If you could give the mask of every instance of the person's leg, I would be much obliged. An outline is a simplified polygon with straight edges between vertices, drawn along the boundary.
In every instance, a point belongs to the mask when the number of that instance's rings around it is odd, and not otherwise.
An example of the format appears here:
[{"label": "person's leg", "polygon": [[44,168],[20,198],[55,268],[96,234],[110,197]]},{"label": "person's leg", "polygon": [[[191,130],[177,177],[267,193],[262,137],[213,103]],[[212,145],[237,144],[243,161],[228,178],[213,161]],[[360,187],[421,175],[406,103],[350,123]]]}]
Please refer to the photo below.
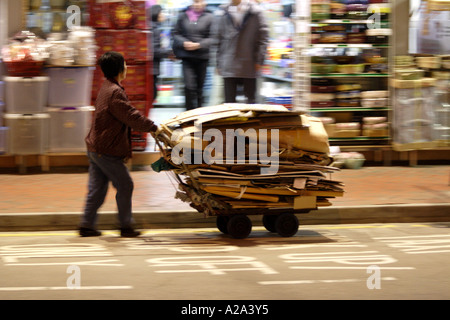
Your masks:
[{"label": "person's leg", "polygon": [[93,234],[96,232],[90,232],[89,229],[93,231],[96,229],[97,213],[98,210],[104,202],[107,193],[109,181],[106,175],[102,171],[98,165],[93,161],[92,157],[95,156],[90,152],[88,152],[89,162],[90,160],[89,169],[88,194],[87,194],[83,217],[79,227],[87,230],[83,230],[85,235],[89,234],[94,235],[100,235],[98,234]]},{"label": "person's leg", "polygon": [[97,161],[103,172],[112,183],[114,187],[117,191],[116,196],[116,201],[118,209],[118,216],[121,229],[131,228],[133,223],[132,218],[132,195],[134,187],[134,184],[127,168],[122,158],[105,155],[99,155]]},{"label": "person's leg", "polygon": [[225,99],[225,103],[235,103],[236,101],[237,87],[237,79],[235,78],[224,78],[224,89]]},{"label": "person's leg", "polygon": [[195,65],[191,60],[187,59],[183,59],[182,65],[183,69],[183,73],[185,90],[185,106],[186,110],[191,110],[196,107],[197,95],[197,78],[196,74]]},{"label": "person's leg", "polygon": [[93,161],[96,163],[103,173],[110,180],[117,191],[116,196],[116,201],[118,209],[118,218],[122,236],[135,236],[139,235],[139,232],[134,231],[132,226],[134,222],[132,218],[132,195],[134,187],[134,183],[122,158],[111,156],[94,154]]},{"label": "person's leg", "polygon": [[208,60],[198,60],[196,65],[197,83],[197,107],[202,107],[204,102],[203,93],[204,86],[206,78],[208,65],[209,64]]},{"label": "person's leg", "polygon": [[243,81],[244,93],[247,99],[247,104],[255,104],[256,102],[256,91],[257,85],[256,87],[257,81],[256,83],[256,78],[244,78]]},{"label": "person's leg", "polygon": [[159,76],[155,75],[153,77],[153,98],[152,102],[155,102],[156,100],[158,91],[157,90],[158,77]]}]

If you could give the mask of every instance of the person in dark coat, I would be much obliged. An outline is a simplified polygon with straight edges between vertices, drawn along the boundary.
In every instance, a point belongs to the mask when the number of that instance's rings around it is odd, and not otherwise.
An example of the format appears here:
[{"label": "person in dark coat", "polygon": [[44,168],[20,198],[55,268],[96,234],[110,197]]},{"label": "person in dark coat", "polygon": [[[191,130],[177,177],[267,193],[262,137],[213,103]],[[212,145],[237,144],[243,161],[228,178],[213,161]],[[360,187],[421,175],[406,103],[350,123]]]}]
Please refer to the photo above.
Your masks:
[{"label": "person in dark coat", "polygon": [[213,42],[212,25],[214,17],[213,13],[206,9],[206,2],[203,0],[193,0],[192,5],[180,13],[175,27],[173,30],[173,50],[176,57],[182,60],[184,82],[185,84],[185,105],[187,110],[189,110],[203,106],[203,89],[206,77],[210,54],[210,48]]},{"label": "person in dark coat", "polygon": [[87,147],[89,162],[89,174],[88,193],[79,232],[82,237],[98,236],[102,234],[96,229],[97,211],[104,202],[110,180],[117,191],[116,198],[121,236],[126,237],[137,237],[140,232],[133,229],[132,208],[132,195],[134,184],[124,161],[132,156],[131,130],[146,132],[155,132],[158,128],[152,121],[143,115],[134,107],[130,103],[124,89],[120,82],[126,78],[127,67],[123,56],[119,53],[111,51],[104,54],[98,61],[106,79],[99,91],[95,105],[95,111],[90,130],[85,140]]},{"label": "person in dark coat", "polygon": [[256,3],[250,0],[231,0],[229,4],[223,5],[221,14],[218,20],[215,35],[217,43],[217,66],[219,74],[224,78],[225,102],[230,103],[236,102],[237,85],[243,84],[244,89],[244,93],[247,99],[247,103],[256,103],[256,96],[257,84],[256,80],[259,75],[260,69],[264,62],[269,38],[268,29],[263,13],[262,8]]},{"label": "person in dark coat", "polygon": [[165,58],[169,58],[172,54],[172,48],[163,48],[161,45],[162,28],[162,24],[165,20],[165,16],[163,12],[162,13],[163,8],[159,5],[154,5],[150,7],[150,11],[152,34],[153,65],[153,103],[156,99],[157,95],[157,90],[158,78],[160,74],[160,64],[161,60]]}]

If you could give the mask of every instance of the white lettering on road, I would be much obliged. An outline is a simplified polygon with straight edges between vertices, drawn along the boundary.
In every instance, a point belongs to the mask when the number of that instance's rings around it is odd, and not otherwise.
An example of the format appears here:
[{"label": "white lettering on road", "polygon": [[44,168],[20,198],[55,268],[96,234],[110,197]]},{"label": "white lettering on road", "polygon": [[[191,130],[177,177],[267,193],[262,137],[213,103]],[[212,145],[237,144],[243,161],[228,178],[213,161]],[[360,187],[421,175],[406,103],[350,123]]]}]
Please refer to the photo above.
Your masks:
[{"label": "white lettering on road", "polygon": [[[236,256],[194,256],[192,257],[169,257],[155,258],[146,260],[150,265],[152,267],[163,267],[176,268],[185,267],[181,269],[161,270],[154,271],[157,273],[189,273],[206,272],[215,275],[223,275],[228,272],[245,271],[257,271],[263,274],[277,274],[279,273],[262,262],[258,261],[254,257]],[[220,268],[217,266],[229,266],[229,268]],[[242,266],[247,265],[247,268]]]},{"label": "white lettering on road", "polygon": [[0,256],[6,266],[38,266],[61,265],[79,265],[102,266],[123,266],[122,264],[112,263],[119,261],[115,259],[89,261],[53,262],[36,262],[34,259],[66,258],[97,257],[109,257],[114,255],[103,246],[95,244],[34,244],[32,245],[16,245],[0,247]]},{"label": "white lettering on road", "polygon": [[[300,253],[286,254],[279,256],[287,263],[297,264],[320,263],[332,263],[329,265],[323,266],[313,265],[291,266],[290,269],[296,269],[337,270],[362,270],[367,269],[367,265],[384,265],[397,262],[396,259],[388,255],[380,254],[376,251],[363,251],[359,252],[336,252],[314,253]],[[404,270],[413,270],[416,268],[410,267],[386,267],[384,266],[379,269]],[[351,266],[341,266],[343,265],[353,265]]]},{"label": "white lettering on road", "polygon": [[211,239],[199,240],[192,240],[188,241],[180,239],[165,239],[159,240],[155,238],[151,241],[134,240],[130,240],[124,241],[128,249],[137,250],[160,250],[176,252],[195,253],[225,252],[240,250],[238,246],[227,245],[226,243],[218,241],[212,241]]},{"label": "white lettering on road", "polygon": [[[342,283],[351,283],[364,282],[367,280],[363,279],[332,279],[330,280],[299,280],[277,281],[262,281],[258,282],[258,284],[263,285],[289,285],[310,284],[322,284],[327,283],[325,284]],[[384,277],[380,280],[387,281],[392,281],[397,280],[396,278],[392,277]]]},{"label": "white lettering on road", "polygon": [[134,288],[131,286],[81,286],[75,289],[74,288],[70,288],[66,286],[65,287],[61,286],[62,287],[0,287],[0,292],[26,291],[47,291],[70,290],[129,290]]},{"label": "white lettering on road", "polygon": [[387,243],[390,247],[399,249],[405,253],[410,254],[418,254],[441,253],[446,253],[450,252],[450,235],[446,234],[442,234],[440,235],[434,235],[412,236],[390,237],[379,237],[374,239]]}]

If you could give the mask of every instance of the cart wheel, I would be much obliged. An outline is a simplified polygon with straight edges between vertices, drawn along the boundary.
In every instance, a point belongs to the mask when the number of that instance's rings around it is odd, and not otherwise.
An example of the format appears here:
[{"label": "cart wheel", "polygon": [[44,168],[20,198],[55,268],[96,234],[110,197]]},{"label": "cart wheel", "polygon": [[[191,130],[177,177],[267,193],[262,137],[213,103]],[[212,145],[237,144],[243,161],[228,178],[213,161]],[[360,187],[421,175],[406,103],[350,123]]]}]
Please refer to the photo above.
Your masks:
[{"label": "cart wheel", "polygon": [[298,218],[293,214],[291,213],[283,213],[278,216],[275,223],[276,232],[281,236],[284,237],[290,237],[296,234],[298,230],[299,224]]},{"label": "cart wheel", "polygon": [[251,232],[252,226],[251,220],[245,215],[235,215],[231,217],[230,217],[228,222],[227,227],[228,232],[233,238],[242,239],[246,238]]},{"label": "cart wheel", "polygon": [[227,225],[230,218],[229,216],[224,216],[218,215],[216,219],[216,223],[218,230],[225,234],[228,234],[228,230]]},{"label": "cart wheel", "polygon": [[264,215],[262,221],[265,228],[270,232],[276,232],[275,224],[276,222],[277,216],[275,215],[266,215],[268,214]]}]

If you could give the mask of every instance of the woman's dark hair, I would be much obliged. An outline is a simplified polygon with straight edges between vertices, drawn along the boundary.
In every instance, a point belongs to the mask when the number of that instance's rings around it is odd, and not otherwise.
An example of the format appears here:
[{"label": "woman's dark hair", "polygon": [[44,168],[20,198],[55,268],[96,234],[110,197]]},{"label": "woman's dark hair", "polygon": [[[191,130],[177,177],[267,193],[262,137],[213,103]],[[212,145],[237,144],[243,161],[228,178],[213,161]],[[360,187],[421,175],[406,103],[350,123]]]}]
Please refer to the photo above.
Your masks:
[{"label": "woman's dark hair", "polygon": [[99,58],[98,63],[105,77],[109,79],[112,79],[116,77],[124,71],[125,60],[122,54],[112,51],[110,51],[105,53]]},{"label": "woman's dark hair", "polygon": [[151,18],[153,22],[157,22],[158,18],[158,16],[161,12],[162,11],[162,7],[159,5],[153,5],[151,8]]}]

